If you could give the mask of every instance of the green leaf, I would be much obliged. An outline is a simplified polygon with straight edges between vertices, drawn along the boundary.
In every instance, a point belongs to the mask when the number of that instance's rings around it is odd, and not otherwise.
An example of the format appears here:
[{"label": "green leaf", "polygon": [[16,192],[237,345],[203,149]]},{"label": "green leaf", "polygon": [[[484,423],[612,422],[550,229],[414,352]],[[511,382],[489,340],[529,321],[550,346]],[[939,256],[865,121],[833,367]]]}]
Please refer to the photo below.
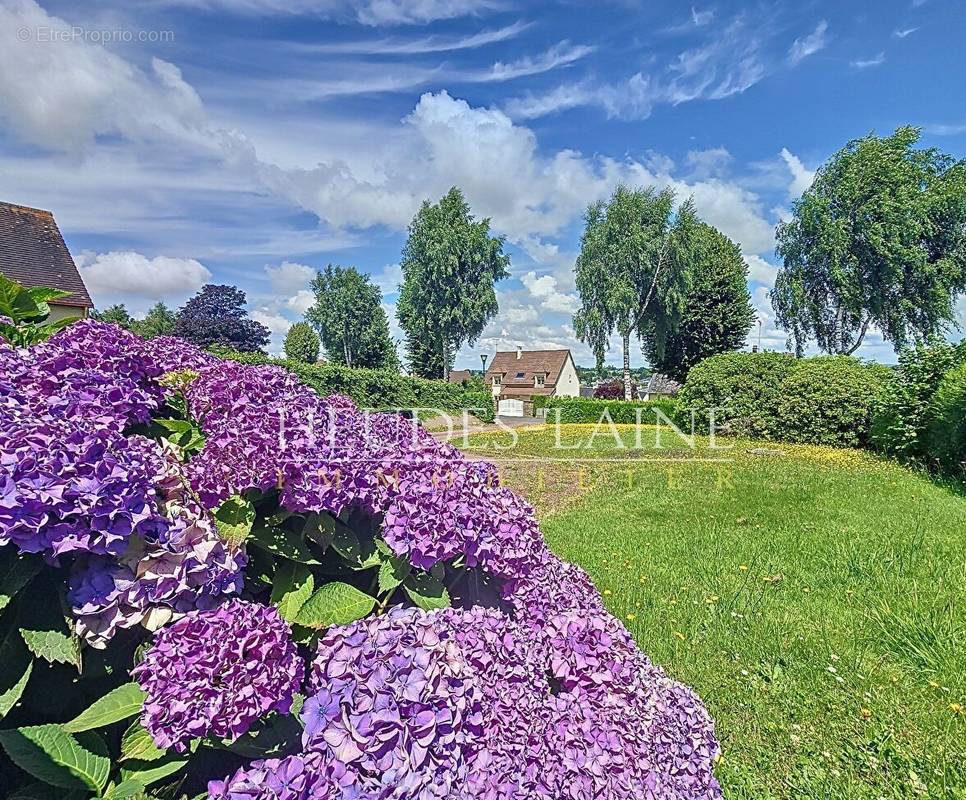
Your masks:
[{"label": "green leaf", "polygon": [[358,537],[354,531],[349,527],[341,523],[336,521],[332,533],[332,539],[331,543],[334,550],[351,564],[355,565],[359,565],[363,562],[362,553],[362,548]]},{"label": "green leaf", "polygon": [[127,779],[109,789],[103,796],[104,800],[125,800],[143,794],[146,787],[139,781],[132,779]]},{"label": "green leaf", "polygon": [[410,599],[420,608],[424,610],[431,610],[448,607],[452,604],[448,591],[440,580],[428,573],[412,574],[405,579],[403,586]]},{"label": "green leaf", "polygon": [[54,630],[34,630],[20,629],[21,636],[29,649],[36,656],[52,663],[62,663],[74,665],[80,670],[80,648],[78,640],[72,635]]},{"label": "green leaf", "polygon": [[170,760],[159,762],[144,762],[133,760],[128,761],[121,769],[121,775],[122,781],[134,780],[139,782],[146,787],[181,770],[188,762],[186,758],[169,757]]},{"label": "green leaf", "polygon": [[[323,513],[312,513],[307,516],[301,532],[305,538],[317,544],[324,550],[331,546],[334,533],[334,520],[330,515]],[[273,518],[269,518],[268,522],[272,522]]]},{"label": "green leaf", "polygon": [[314,587],[314,578],[310,570],[305,565],[286,560],[277,569],[272,591],[271,601],[278,609],[280,616],[289,623],[294,622],[303,606],[313,593]]},{"label": "green leaf", "polygon": [[20,700],[31,675],[34,662],[30,661],[27,665],[26,669],[22,676],[15,684],[0,695],[0,719],[3,719],[14,707]]},{"label": "green leaf", "polygon": [[255,519],[255,509],[252,503],[239,495],[235,495],[226,499],[213,514],[220,536],[231,545],[238,546],[245,542],[251,532]]},{"label": "green leaf", "polygon": [[22,555],[15,558],[0,580],[0,611],[1,613],[17,594],[22,589],[37,575],[43,565],[42,559],[38,556],[28,555]]},{"label": "green leaf", "polygon": [[85,800],[90,795],[86,790],[72,791],[66,791],[62,788],[55,787],[45,783],[38,782],[18,789],[8,796],[7,800]]},{"label": "green leaf", "polygon": [[151,735],[143,726],[139,720],[134,720],[122,736],[121,742],[120,761],[134,760],[145,762],[155,761],[165,756],[167,752],[156,746]]},{"label": "green leaf", "polygon": [[96,701],[84,711],[72,720],[63,725],[64,730],[70,733],[75,733],[105,726],[128,718],[138,713],[145,698],[145,694],[136,683],[131,682],[118,687]]},{"label": "green leaf", "polygon": [[375,599],[352,586],[341,582],[332,582],[321,586],[303,606],[295,620],[297,624],[316,629],[320,629],[333,625],[345,625],[360,619],[370,613],[375,605]]},{"label": "green leaf", "polygon": [[103,742],[87,734],[80,740],[67,733],[59,725],[48,724],[0,731],[0,743],[12,761],[22,769],[42,781],[66,789],[86,788],[99,793],[107,781],[110,770],[110,758],[88,748],[104,751]]},{"label": "green leaf", "polygon": [[403,557],[387,556],[380,551],[379,556],[381,560],[378,576],[379,593],[384,594],[394,589],[409,576],[411,569],[409,561]]},{"label": "green leaf", "polygon": [[257,528],[250,542],[276,555],[306,564],[319,564],[305,545],[301,534],[281,527],[272,527]]}]

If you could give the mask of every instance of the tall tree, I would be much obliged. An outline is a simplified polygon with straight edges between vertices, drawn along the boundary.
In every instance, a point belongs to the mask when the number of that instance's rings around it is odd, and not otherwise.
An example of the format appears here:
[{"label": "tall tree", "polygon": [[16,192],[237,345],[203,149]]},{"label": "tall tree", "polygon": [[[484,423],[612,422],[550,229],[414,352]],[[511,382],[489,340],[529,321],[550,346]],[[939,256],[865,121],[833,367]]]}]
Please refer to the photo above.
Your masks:
[{"label": "tall tree", "polygon": [[297,322],[291,326],[284,340],[284,353],[288,359],[305,363],[312,364],[318,360],[320,345],[319,339],[311,325],[306,322]]},{"label": "tall tree", "polygon": [[588,208],[585,217],[586,224],[575,268],[577,289],[582,304],[573,320],[578,339],[588,344],[601,366],[611,337],[616,332],[620,338],[623,352],[623,379],[625,399],[631,400],[630,337],[648,331],[660,343],[677,325],[683,308],[697,220],[690,199],[674,213],[674,194],[669,188],[657,193],[651,188],[633,190],[621,184],[607,203],[599,201]]},{"label": "tall tree", "polygon": [[172,334],[203,348],[218,345],[246,352],[260,351],[267,345],[270,335],[269,329],[260,323],[247,317],[245,309],[246,294],[234,286],[207,284],[179,310]]},{"label": "tall tree", "polygon": [[395,347],[390,337],[388,319],[381,305],[382,297],[380,290],[371,281],[370,276],[360,273],[356,268],[329,264],[324,270],[317,273],[311,285],[316,300],[306,313],[306,318],[317,330],[329,361],[351,367],[397,369],[399,363]]},{"label": "tall tree", "polygon": [[783,260],[771,298],[778,322],[787,328],[799,354],[813,337],[825,352],[851,354],[860,346],[870,326],[875,324],[895,347],[945,331],[953,323],[955,296],[966,289],[966,161],[957,161],[933,148],[916,149],[920,130],[904,126],[888,137],[869,136],[848,143],[819,170],[812,185],[794,205],[792,219],[777,226],[778,252]]},{"label": "tall tree", "polygon": [[454,186],[437,204],[425,201],[409,226],[409,236],[403,251],[401,263],[403,278],[396,313],[406,336],[410,367],[417,375],[447,379],[457,352],[464,343],[473,344],[480,336],[486,324],[498,311],[495,282],[508,277],[509,256],[503,252],[504,238],[490,236],[490,219],[475,220],[460,190]]},{"label": "tall tree", "polygon": [[692,260],[688,267],[689,277],[679,324],[676,330],[666,330],[662,338],[654,326],[645,324],[642,339],[644,353],[655,370],[683,382],[692,366],[711,355],[738,349],[742,346],[756,318],[747,284],[748,270],[739,246],[715,228],[700,222],[695,228]]},{"label": "tall tree", "polygon": [[175,329],[176,319],[175,313],[164,302],[158,302],[148,310],[143,319],[135,320],[131,326],[131,330],[145,339],[150,339],[160,336],[171,335]]}]

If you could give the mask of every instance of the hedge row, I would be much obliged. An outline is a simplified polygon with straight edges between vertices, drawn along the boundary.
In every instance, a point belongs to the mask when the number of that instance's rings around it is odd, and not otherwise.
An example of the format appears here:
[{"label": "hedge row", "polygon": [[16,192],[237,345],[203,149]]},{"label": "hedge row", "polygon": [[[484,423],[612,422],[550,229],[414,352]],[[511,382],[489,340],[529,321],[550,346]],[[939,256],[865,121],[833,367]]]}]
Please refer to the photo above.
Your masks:
[{"label": "hedge row", "polygon": [[312,364],[286,359],[272,358],[259,354],[219,351],[218,356],[247,364],[272,364],[288,370],[298,376],[301,382],[316,390],[320,395],[343,394],[352,398],[360,408],[379,410],[418,408],[438,409],[451,414],[467,411],[482,421],[491,422],[494,416],[492,396],[489,392],[476,390],[455,384],[406,376],[387,370],[352,368],[330,364]]},{"label": "hedge row", "polygon": [[699,428],[706,430],[713,408],[718,431],[738,436],[837,446],[864,446],[870,443],[873,415],[893,376],[891,368],[846,356],[825,356],[797,359],[786,353],[728,353],[711,357],[693,367],[677,399],[682,412],[694,410]]},{"label": "hedge row", "polygon": [[[619,424],[634,424],[639,421],[644,424],[654,424],[657,420],[657,411],[661,411],[669,420],[675,420],[678,412],[678,405],[674,400],[664,399],[645,401],[608,400],[585,398],[550,397],[545,404],[548,422],[556,421],[558,411],[560,423],[597,423],[607,414],[612,422]],[[639,418],[637,412],[641,409]]]}]

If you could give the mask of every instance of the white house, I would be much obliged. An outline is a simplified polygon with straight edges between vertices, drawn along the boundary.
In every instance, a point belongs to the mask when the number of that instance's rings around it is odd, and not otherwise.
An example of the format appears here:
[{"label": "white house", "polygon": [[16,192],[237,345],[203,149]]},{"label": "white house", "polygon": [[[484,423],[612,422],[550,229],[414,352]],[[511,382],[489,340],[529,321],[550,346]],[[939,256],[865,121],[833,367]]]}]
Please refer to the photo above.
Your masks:
[{"label": "white house", "polygon": [[580,386],[575,364],[569,349],[528,351],[518,347],[515,351],[497,352],[486,373],[485,380],[491,387],[492,394],[498,405],[498,413],[505,416],[533,415],[533,397],[541,396],[579,397]]}]

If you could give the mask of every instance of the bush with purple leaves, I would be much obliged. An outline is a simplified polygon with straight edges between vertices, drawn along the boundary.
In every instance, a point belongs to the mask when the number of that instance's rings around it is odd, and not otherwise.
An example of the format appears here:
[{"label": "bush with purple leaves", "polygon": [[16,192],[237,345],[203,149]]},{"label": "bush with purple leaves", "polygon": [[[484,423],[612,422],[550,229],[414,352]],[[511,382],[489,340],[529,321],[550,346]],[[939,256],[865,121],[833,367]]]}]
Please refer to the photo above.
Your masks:
[{"label": "bush with purple leaves", "polygon": [[[711,720],[696,695],[649,662],[579,568],[561,561],[546,548],[530,506],[501,484],[493,466],[471,461],[400,416],[365,412],[343,396],[320,397],[280,368],[227,363],[174,338],[143,341],[113,326],[84,320],[28,351],[0,346],[0,560],[32,559],[32,571],[58,583],[61,599],[39,600],[40,578],[22,580],[6,613],[28,614],[41,601],[67,608],[78,658],[58,660],[49,672],[81,669],[73,705],[90,705],[113,761],[110,778],[227,800],[587,800],[692,799],[721,797],[712,769],[719,753]],[[25,732],[59,712],[32,708],[31,692],[10,718]],[[171,769],[131,768],[146,758],[142,732]],[[23,774],[41,779],[0,729],[0,741]],[[139,693],[140,706],[104,714],[123,693]],[[107,774],[91,789],[110,792]]]}]

